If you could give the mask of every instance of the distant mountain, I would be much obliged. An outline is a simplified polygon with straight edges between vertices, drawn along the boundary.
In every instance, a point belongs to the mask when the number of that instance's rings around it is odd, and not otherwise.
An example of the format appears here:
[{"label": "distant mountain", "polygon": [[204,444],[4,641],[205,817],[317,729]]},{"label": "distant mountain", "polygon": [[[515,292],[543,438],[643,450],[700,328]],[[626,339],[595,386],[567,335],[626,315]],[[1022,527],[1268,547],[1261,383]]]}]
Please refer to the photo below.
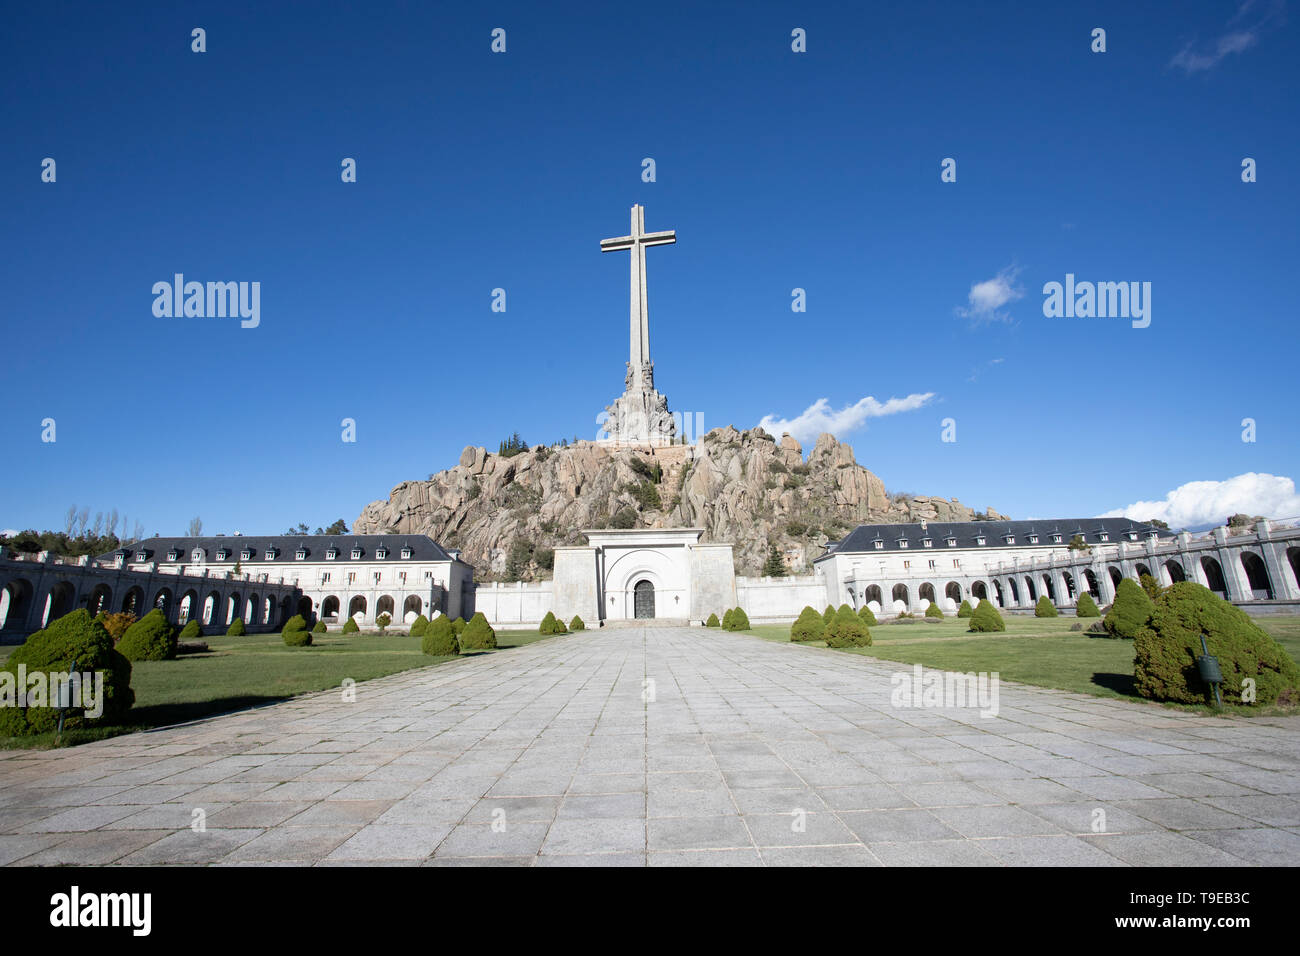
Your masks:
[{"label": "distant mountain", "polygon": [[649,451],[583,442],[564,447],[539,448],[505,457],[471,445],[463,450],[459,464],[424,481],[403,481],[387,498],[367,505],[353,524],[354,533],[425,533],[447,547],[460,548],[480,580],[548,577],[554,546],[585,543],[581,530],[612,527],[703,527],[705,541],[734,543],[738,574],[758,574],[773,544],[806,573],[827,540],[837,540],[858,524],[871,522],[954,521],[1006,518],[992,510],[982,516],[954,499],[888,494],[882,480],[855,462],[851,447],[824,433],[805,460],[799,443],[785,435],[779,442],[760,428],[741,432],[730,426],[708,432],[697,446],[670,446]]}]

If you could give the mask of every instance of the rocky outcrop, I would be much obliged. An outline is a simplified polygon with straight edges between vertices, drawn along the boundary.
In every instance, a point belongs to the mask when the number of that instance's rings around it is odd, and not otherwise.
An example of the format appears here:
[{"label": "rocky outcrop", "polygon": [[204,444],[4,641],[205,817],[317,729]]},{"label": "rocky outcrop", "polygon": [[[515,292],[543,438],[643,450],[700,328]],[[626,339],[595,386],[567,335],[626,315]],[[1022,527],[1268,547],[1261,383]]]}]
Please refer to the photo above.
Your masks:
[{"label": "rocky outcrop", "polygon": [[781,551],[796,550],[806,569],[827,540],[837,540],[859,523],[973,520],[976,513],[954,499],[888,494],[881,479],[857,463],[851,447],[824,433],[804,459],[802,446],[787,434],[778,441],[758,427],[744,432],[730,426],[709,432],[697,445],[650,448],[618,448],[591,442],[532,450],[504,458],[472,445],[463,451],[458,465],[422,481],[402,482],[387,498],[367,505],[352,526],[356,533],[425,533],[447,547],[460,548],[480,579],[548,576],[550,549],[557,545],[585,543],[581,530],[610,527],[703,527],[705,541],[733,542],[738,573],[758,573],[772,543]]}]

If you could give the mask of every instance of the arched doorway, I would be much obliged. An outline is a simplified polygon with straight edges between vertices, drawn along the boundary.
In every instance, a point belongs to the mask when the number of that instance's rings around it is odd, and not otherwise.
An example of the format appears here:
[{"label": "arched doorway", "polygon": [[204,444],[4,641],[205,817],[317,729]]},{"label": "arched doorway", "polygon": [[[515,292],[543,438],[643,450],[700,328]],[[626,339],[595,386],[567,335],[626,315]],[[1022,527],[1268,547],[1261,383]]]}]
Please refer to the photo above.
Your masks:
[{"label": "arched doorway", "polygon": [[1174,560],[1166,562],[1165,567],[1172,583],[1178,583],[1186,580],[1186,576],[1180,563]]},{"label": "arched doorway", "polygon": [[634,617],[638,619],[653,619],[655,615],[655,591],[652,582],[643,579],[634,585]]},{"label": "arched doorway", "polygon": [[121,607],[121,611],[125,613],[129,613],[139,617],[143,616],[144,592],[139,586],[133,586],[125,593]]},{"label": "arched doorway", "polygon": [[394,617],[394,608],[395,604],[394,599],[391,595],[383,595],[377,600],[376,609],[376,616],[387,613],[391,623]]},{"label": "arched doorway", "polygon": [[331,595],[326,597],[322,603],[321,615],[323,620],[332,621],[337,620],[340,609],[340,601],[337,596]]},{"label": "arched doorway", "polygon": [[1088,593],[1095,599],[1100,599],[1101,595],[1098,581],[1094,572],[1090,569],[1084,569],[1083,574],[1087,587]]},{"label": "arched doorway", "polygon": [[1049,574],[1042,575],[1043,587],[1043,593],[1047,595],[1050,600],[1054,605],[1057,601],[1054,584]]},{"label": "arched doorway", "polygon": [[1272,599],[1274,594],[1270,579],[1263,560],[1255,553],[1247,551],[1241,551],[1241,562],[1247,576],[1248,584],[1254,598],[1259,599]]},{"label": "arched doorway", "polygon": [[891,593],[891,600],[895,602],[901,602],[904,606],[905,611],[910,604],[908,587],[904,584],[899,583],[894,586]]},{"label": "arched doorway", "polygon": [[1008,583],[1010,588],[1012,601],[1017,605],[1021,604],[1020,593],[1016,579],[1013,577],[1008,579]]},{"label": "arched doorway", "polygon": [[93,618],[102,611],[106,613],[111,612],[111,591],[108,585],[102,583],[95,586],[87,602],[87,610]]},{"label": "arched doorway", "polygon": [[976,581],[971,586],[971,595],[981,600],[987,599],[987,594],[986,587],[983,581]]},{"label": "arched doorway", "polygon": [[51,588],[45,604],[42,628],[46,627],[51,622],[72,611],[75,600],[75,589],[71,583],[65,581],[57,583]]},{"label": "arched doorway", "polygon": [[1221,566],[1213,556],[1205,556],[1201,560],[1203,570],[1205,574],[1208,588],[1222,596],[1226,596],[1226,587]]},{"label": "arched doorway", "polygon": [[364,617],[367,609],[367,602],[365,596],[357,595],[350,600],[348,608],[348,616],[354,618],[359,614]]},{"label": "arched doorway", "polygon": [[1122,573],[1116,566],[1108,566],[1107,570],[1112,582],[1113,588],[1117,589],[1122,579]]},{"label": "arched doorway", "polygon": [[198,620],[199,612],[197,591],[190,589],[180,598],[177,623],[183,626],[191,619]]},{"label": "arched doorway", "polygon": [[1066,588],[1067,600],[1074,600],[1077,592],[1076,585],[1073,576],[1068,572],[1062,572],[1062,579]]},{"label": "arched doorway", "polygon": [[415,620],[422,612],[422,599],[417,595],[410,595],[405,598],[403,609],[403,620],[410,622]]},{"label": "arched doorway", "polygon": [[1026,576],[1024,579],[1028,601],[1033,602],[1037,602],[1038,594],[1031,576]]},{"label": "arched doorway", "polygon": [[997,606],[1005,607],[1006,603],[1003,590],[1001,584],[997,579],[993,579],[993,585],[995,590]]},{"label": "arched doorway", "polygon": [[235,618],[241,614],[241,597],[237,592],[228,596],[226,603],[226,611],[224,615],[224,626],[230,626]]},{"label": "arched doorway", "polygon": [[875,602],[877,608],[883,608],[883,599],[881,590],[878,585],[869,585],[865,590],[863,594],[864,603],[868,603]]},{"label": "arched doorway", "polygon": [[920,600],[928,603],[936,601],[936,592],[933,584],[929,583],[923,583],[920,587],[918,592]]},{"label": "arched doorway", "polygon": [[172,591],[168,588],[164,587],[159,589],[154,595],[153,604],[153,608],[159,610],[167,620],[171,619],[173,601],[172,596]]},{"label": "arched doorway", "polygon": [[962,596],[961,586],[956,582],[949,582],[945,588],[945,595],[956,604],[961,604]]},{"label": "arched doorway", "polygon": [[302,616],[305,622],[309,625],[314,624],[312,598],[304,596],[297,603],[297,614]]},{"label": "arched doorway", "polygon": [[31,609],[32,597],[34,590],[30,582],[24,579],[16,579],[7,582],[0,594],[0,627],[11,628],[24,628]]}]

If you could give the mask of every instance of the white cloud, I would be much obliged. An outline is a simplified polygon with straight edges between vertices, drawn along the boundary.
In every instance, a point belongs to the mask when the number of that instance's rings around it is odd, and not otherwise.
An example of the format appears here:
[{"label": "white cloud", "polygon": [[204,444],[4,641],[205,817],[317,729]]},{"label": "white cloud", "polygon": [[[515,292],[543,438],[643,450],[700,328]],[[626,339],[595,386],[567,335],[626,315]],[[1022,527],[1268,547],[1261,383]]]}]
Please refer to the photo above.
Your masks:
[{"label": "white cloud", "polygon": [[1010,322],[1010,316],[1001,310],[1003,306],[1024,296],[1024,289],[1016,286],[1015,280],[1021,270],[1015,266],[1008,266],[992,278],[973,283],[968,294],[968,306],[955,308],[956,313],[977,323],[991,321]]},{"label": "white cloud", "polygon": [[[1210,43],[1198,46],[1196,41],[1188,42],[1171,60],[1169,66],[1181,68],[1188,75],[1215,67],[1228,56],[1241,53],[1255,45],[1263,32],[1282,16],[1284,8],[1283,0],[1273,0],[1253,24],[1226,32]],[[1254,0],[1243,0],[1236,13],[1228,22],[1229,27],[1248,16],[1256,5]]]},{"label": "white cloud", "polygon": [[1300,516],[1300,497],[1291,478],[1254,472],[1242,474],[1222,481],[1193,481],[1180,486],[1172,491],[1161,501],[1141,501],[1104,513],[1099,517],[1127,517],[1137,520],[1156,518],[1166,521],[1172,528],[1191,527],[1208,524],[1223,524],[1231,514],[1240,513],[1276,518]]},{"label": "white cloud", "polygon": [[904,398],[891,398],[882,404],[870,395],[851,405],[835,411],[830,408],[828,399],[822,397],[792,420],[769,415],[764,416],[758,425],[766,431],[779,437],[785,431],[802,443],[813,442],[822,432],[828,432],[838,437],[858,429],[869,419],[915,410],[929,403],[935,393],[913,393]]}]

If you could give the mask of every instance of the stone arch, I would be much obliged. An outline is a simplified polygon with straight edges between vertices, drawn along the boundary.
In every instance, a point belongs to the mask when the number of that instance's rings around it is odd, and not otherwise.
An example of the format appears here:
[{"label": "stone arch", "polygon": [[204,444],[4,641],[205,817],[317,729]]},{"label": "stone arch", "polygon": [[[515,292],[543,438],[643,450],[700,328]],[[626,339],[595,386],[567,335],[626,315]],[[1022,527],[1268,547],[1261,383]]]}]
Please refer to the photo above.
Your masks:
[{"label": "stone arch", "polygon": [[1015,578],[1013,577],[1008,577],[1008,582],[1013,602],[1017,605],[1021,604],[1020,591]]},{"label": "stone arch", "polygon": [[423,602],[419,595],[409,595],[404,599],[403,610],[403,620],[409,623],[414,621],[423,612]]},{"label": "stone arch", "polygon": [[34,589],[30,581],[24,578],[14,578],[6,582],[0,593],[0,628],[17,629],[24,628],[30,614]]},{"label": "stone arch", "polygon": [[654,614],[656,618],[685,617],[689,601],[688,582],[681,568],[659,549],[637,548],[619,556],[604,569],[604,587],[607,601],[606,616],[616,619],[634,619],[636,612],[636,585],[643,580],[649,581],[654,589]]},{"label": "stone arch", "polygon": [[1249,588],[1254,599],[1273,599],[1274,593],[1271,580],[1264,562],[1260,556],[1248,550],[1243,550],[1240,554],[1240,561],[1247,577]]},{"label": "stone arch", "polygon": [[1286,556],[1297,585],[1300,585],[1300,547],[1292,547],[1287,549]]},{"label": "stone arch", "polygon": [[1087,587],[1088,593],[1095,599],[1100,599],[1101,595],[1099,584],[1096,574],[1089,568],[1084,568],[1083,575]]},{"label": "stone arch", "polygon": [[652,619],[656,616],[655,589],[654,583],[648,578],[643,578],[635,583],[633,587],[633,617],[639,619]]},{"label": "stone arch", "polygon": [[281,597],[279,604],[279,618],[278,625],[283,626],[293,616],[294,610],[294,603],[291,595],[286,594]]},{"label": "stone arch", "polygon": [[993,584],[995,592],[997,605],[1001,607],[1005,607],[1006,603],[1003,590],[1001,584],[997,579],[993,579]]},{"label": "stone arch", "polygon": [[377,617],[381,614],[387,613],[391,622],[396,619],[395,610],[395,603],[394,598],[390,595],[383,595],[377,601],[375,611]]},{"label": "stone arch", "polygon": [[66,580],[56,582],[50,589],[46,596],[41,625],[43,629],[50,623],[75,609],[76,595],[74,586]]},{"label": "stone arch", "polygon": [[362,595],[356,595],[349,600],[348,611],[348,616],[355,619],[359,613],[364,619],[367,609],[367,603],[366,598]]},{"label": "stone arch", "polygon": [[982,580],[973,582],[971,586],[971,595],[981,600],[987,599],[987,589],[985,584]]},{"label": "stone arch", "polygon": [[1047,595],[1049,599],[1053,604],[1057,603],[1057,598],[1055,592],[1055,587],[1050,574],[1046,573],[1042,575],[1043,587],[1042,593]]},{"label": "stone arch", "polygon": [[962,599],[962,590],[960,584],[954,581],[949,581],[945,587],[945,596],[954,602],[954,604],[959,605]]},{"label": "stone arch", "polygon": [[1027,575],[1024,579],[1028,602],[1035,602],[1039,596],[1032,576]]},{"label": "stone arch", "polygon": [[1122,571],[1113,565],[1107,566],[1107,571],[1111,579],[1113,588],[1117,589],[1123,578]]},{"label": "stone arch", "polygon": [[891,593],[891,600],[895,602],[901,601],[906,607],[910,605],[909,596],[909,589],[905,584],[899,583],[893,586]]},{"label": "stone arch", "polygon": [[120,608],[122,612],[134,614],[138,618],[144,615],[144,593],[142,588],[137,585],[129,588],[124,595]]},{"label": "stone arch", "polygon": [[937,603],[937,597],[935,588],[932,583],[927,582],[922,584],[918,591],[918,596],[920,600],[928,603],[933,602]]},{"label": "stone arch", "polygon": [[340,598],[336,595],[329,595],[323,601],[321,607],[321,618],[327,620],[336,620],[340,612]]},{"label": "stone arch", "polygon": [[237,592],[232,592],[227,598],[225,603],[224,624],[227,627],[232,624],[235,617],[242,615],[242,604],[241,595]]},{"label": "stone arch", "polygon": [[166,619],[171,620],[175,603],[171,589],[167,587],[161,587],[155,592],[152,602],[152,607],[161,611],[163,615]]},{"label": "stone arch", "polygon": [[177,623],[183,625],[191,620],[199,620],[199,602],[198,593],[193,589],[189,589],[181,597],[178,603],[178,612]]},{"label": "stone arch", "polygon": [[1143,563],[1139,563],[1134,567],[1140,582],[1141,575],[1153,576],[1148,566]]},{"label": "stone arch", "polygon": [[1226,597],[1226,586],[1222,568],[1217,559],[1209,555],[1201,557],[1202,568],[1206,578],[1208,589]]},{"label": "stone arch", "polygon": [[262,622],[265,625],[272,625],[274,616],[276,603],[273,595],[267,595],[264,599],[263,603]]},{"label": "stone arch", "polygon": [[878,608],[883,607],[883,597],[881,589],[878,585],[873,584],[866,587],[863,593],[863,599],[865,603],[875,602]]},{"label": "stone arch", "polygon": [[1077,589],[1075,581],[1072,575],[1067,571],[1062,571],[1062,579],[1066,589],[1066,599],[1072,601],[1074,600],[1077,594]]},{"label": "stone arch", "polygon": [[1168,573],[1172,583],[1178,583],[1187,580],[1186,575],[1182,566],[1178,561],[1171,559],[1165,563],[1164,567]]},{"label": "stone arch", "polygon": [[212,626],[217,624],[221,606],[221,599],[218,591],[212,590],[203,600],[201,616],[201,624],[205,626]]},{"label": "stone arch", "polygon": [[303,596],[297,601],[295,614],[302,616],[305,622],[309,625],[314,624],[313,609],[313,603],[311,598],[307,596]]},{"label": "stone arch", "polygon": [[87,600],[87,610],[93,618],[102,611],[109,614],[112,610],[111,603],[112,589],[105,583],[98,583],[92,590]]},{"label": "stone arch", "polygon": [[245,603],[244,610],[244,619],[246,625],[255,625],[259,623],[259,619],[261,608],[261,601],[259,595],[251,593]]}]

